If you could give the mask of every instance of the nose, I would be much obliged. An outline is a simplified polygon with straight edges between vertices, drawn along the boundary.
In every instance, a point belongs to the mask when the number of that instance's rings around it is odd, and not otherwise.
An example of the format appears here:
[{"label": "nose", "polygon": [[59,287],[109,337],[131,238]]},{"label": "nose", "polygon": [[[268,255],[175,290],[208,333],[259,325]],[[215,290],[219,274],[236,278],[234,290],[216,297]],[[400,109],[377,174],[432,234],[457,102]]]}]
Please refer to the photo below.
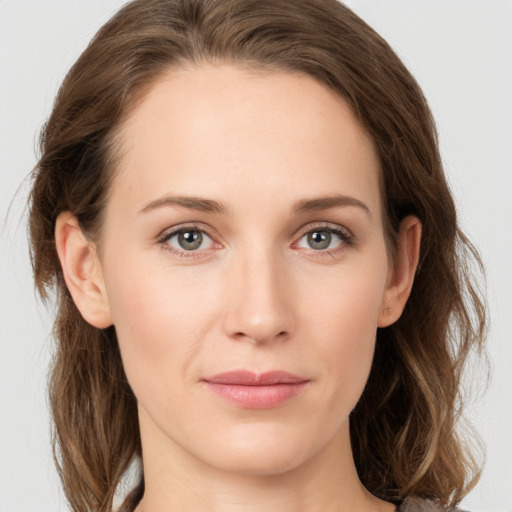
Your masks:
[{"label": "nose", "polygon": [[237,261],[231,268],[230,274],[226,280],[228,305],[224,320],[224,328],[229,337],[240,340],[245,340],[259,344],[268,343],[278,339],[284,340],[291,335],[295,327],[295,318],[292,305],[294,294],[292,283],[284,261],[279,260],[270,247],[268,251],[258,251],[237,259]]}]

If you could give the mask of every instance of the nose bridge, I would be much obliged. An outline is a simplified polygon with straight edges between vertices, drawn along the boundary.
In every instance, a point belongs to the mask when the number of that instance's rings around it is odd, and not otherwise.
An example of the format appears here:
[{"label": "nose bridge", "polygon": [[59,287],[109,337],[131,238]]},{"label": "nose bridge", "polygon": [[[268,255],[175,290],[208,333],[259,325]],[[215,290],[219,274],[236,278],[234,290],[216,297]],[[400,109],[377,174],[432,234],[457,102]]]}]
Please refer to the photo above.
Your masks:
[{"label": "nose bridge", "polygon": [[262,343],[270,341],[278,337],[283,337],[290,334],[294,327],[294,317],[292,309],[290,284],[287,271],[282,255],[270,244],[263,245],[254,243],[247,245],[238,251],[234,258],[229,280],[229,305],[226,317],[226,330],[230,336],[249,339],[255,342]]}]

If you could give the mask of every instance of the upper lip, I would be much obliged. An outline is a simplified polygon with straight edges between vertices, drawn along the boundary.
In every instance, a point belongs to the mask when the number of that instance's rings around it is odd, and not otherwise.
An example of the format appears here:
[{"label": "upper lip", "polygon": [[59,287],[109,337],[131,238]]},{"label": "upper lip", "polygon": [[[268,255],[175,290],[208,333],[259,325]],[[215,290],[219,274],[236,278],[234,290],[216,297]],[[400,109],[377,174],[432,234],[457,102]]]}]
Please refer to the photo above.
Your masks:
[{"label": "upper lip", "polygon": [[260,386],[280,384],[293,384],[305,382],[309,379],[297,376],[285,371],[279,370],[270,371],[258,374],[247,370],[236,370],[219,374],[203,379],[208,382],[218,384],[244,385],[251,386]]}]

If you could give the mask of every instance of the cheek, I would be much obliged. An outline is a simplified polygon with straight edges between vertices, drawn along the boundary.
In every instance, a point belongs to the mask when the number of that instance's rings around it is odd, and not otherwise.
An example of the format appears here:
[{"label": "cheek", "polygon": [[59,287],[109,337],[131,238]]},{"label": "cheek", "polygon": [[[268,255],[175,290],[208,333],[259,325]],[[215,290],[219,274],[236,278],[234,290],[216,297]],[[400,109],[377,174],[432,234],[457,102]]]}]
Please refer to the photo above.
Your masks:
[{"label": "cheek", "polygon": [[387,266],[378,258],[362,258],[354,264],[348,264],[325,274],[309,274],[306,294],[302,293],[306,301],[303,307],[303,314],[309,317],[309,320],[318,332],[328,330],[332,332],[329,338],[336,337],[336,333],[343,339],[366,339],[369,332],[375,334],[376,330],[378,317],[384,294],[387,277]]},{"label": "cheek", "polygon": [[317,355],[326,366],[325,373],[330,376],[329,384],[331,393],[325,395],[330,397],[329,406],[346,409],[347,414],[354,407],[364,388],[370,371],[375,345],[378,318],[383,296],[387,274],[386,269],[378,261],[376,265],[367,265],[359,271],[355,268],[348,272],[340,272],[339,278],[326,281],[323,293],[315,292],[310,294],[309,299],[303,308],[308,333],[307,338],[316,340]]},{"label": "cheek", "polygon": [[201,348],[201,341],[212,326],[217,315],[213,308],[219,302],[215,300],[215,282],[210,281],[208,288],[201,282],[198,276],[186,279],[183,273],[171,272],[165,267],[153,266],[149,272],[146,264],[126,261],[121,265],[114,266],[109,274],[108,290],[113,320],[127,377],[138,398],[148,390],[158,391],[163,388],[168,388],[171,382],[187,380],[190,367]]}]

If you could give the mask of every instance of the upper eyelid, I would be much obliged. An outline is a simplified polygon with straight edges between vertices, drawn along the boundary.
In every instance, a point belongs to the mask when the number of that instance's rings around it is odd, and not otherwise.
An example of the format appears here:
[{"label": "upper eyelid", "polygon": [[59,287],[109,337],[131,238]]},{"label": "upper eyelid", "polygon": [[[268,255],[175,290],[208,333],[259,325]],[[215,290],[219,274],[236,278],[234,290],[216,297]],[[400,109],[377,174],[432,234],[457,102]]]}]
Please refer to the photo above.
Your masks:
[{"label": "upper eyelid", "polygon": [[157,240],[162,241],[167,240],[173,236],[181,232],[189,230],[196,230],[204,233],[208,236],[213,239],[216,235],[212,233],[213,230],[200,223],[194,223],[185,223],[184,224],[170,227],[168,227],[161,231],[157,236]]},{"label": "upper eyelid", "polygon": [[316,222],[310,223],[304,226],[297,231],[296,237],[301,237],[306,234],[316,229],[320,230],[322,229],[330,231],[336,232],[340,231],[347,234],[348,237],[353,237],[353,234],[351,230],[342,225],[325,221]]}]

